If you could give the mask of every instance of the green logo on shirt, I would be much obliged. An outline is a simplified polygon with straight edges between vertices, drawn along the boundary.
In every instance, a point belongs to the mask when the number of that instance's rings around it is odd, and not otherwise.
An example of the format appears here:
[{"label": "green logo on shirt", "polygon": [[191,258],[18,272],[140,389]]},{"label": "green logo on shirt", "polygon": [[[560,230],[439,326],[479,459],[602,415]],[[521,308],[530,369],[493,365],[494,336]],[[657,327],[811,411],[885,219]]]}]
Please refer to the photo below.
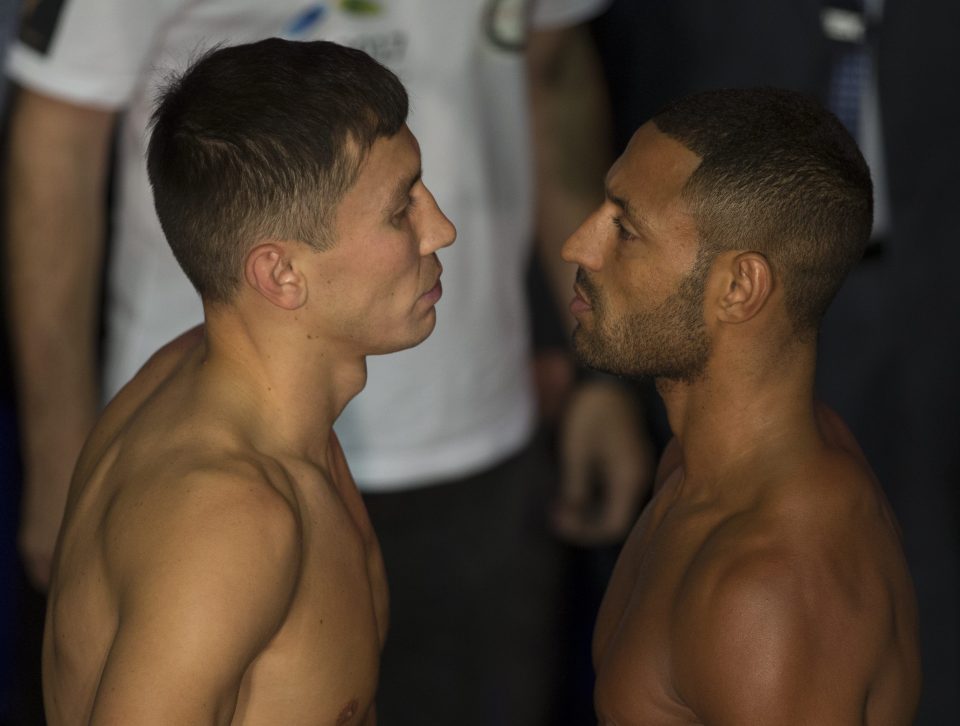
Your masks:
[{"label": "green logo on shirt", "polygon": [[376,15],[382,12],[381,3],[374,0],[341,0],[339,4],[341,9],[345,12],[357,15]]}]

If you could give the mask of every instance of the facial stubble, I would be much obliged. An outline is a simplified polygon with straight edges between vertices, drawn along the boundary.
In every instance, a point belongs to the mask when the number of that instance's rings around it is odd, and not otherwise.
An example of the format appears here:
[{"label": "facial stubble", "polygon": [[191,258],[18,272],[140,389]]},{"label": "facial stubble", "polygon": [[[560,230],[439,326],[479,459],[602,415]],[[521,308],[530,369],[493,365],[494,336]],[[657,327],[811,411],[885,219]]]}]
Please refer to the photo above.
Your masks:
[{"label": "facial stubble", "polygon": [[601,289],[580,268],[576,281],[590,300],[593,321],[590,326],[579,325],[573,334],[574,347],[578,357],[583,364],[596,370],[632,378],[649,378],[692,383],[703,375],[709,355],[710,343],[703,317],[705,285],[711,261],[707,255],[699,255],[691,271],[680,280],[675,291],[664,301],[652,309],[634,309],[615,321],[610,319]]}]

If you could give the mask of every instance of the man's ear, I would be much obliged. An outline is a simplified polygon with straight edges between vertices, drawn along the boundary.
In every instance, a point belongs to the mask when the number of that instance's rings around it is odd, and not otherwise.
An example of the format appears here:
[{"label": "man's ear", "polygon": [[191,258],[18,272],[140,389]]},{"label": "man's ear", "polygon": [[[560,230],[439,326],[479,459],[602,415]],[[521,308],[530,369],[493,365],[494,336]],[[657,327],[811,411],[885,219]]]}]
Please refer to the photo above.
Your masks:
[{"label": "man's ear", "polygon": [[290,242],[268,241],[254,246],[245,257],[244,272],[247,284],[276,306],[289,310],[297,309],[305,303],[307,298],[307,287],[305,278],[294,261]]},{"label": "man's ear", "polygon": [[717,318],[724,322],[733,323],[745,322],[756,316],[764,307],[770,298],[774,283],[773,273],[768,260],[763,254],[754,251],[742,252],[730,251],[719,256],[716,268],[721,276],[722,288],[721,294],[717,302]]}]

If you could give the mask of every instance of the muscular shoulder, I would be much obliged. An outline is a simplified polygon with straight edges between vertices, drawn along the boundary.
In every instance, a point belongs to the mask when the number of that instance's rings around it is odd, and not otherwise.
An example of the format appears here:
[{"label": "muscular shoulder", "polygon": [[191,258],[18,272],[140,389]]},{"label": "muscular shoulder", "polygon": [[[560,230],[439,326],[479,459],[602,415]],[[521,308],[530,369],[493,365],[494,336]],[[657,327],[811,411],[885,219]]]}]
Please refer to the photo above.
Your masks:
[{"label": "muscular shoulder", "polygon": [[263,465],[254,460],[229,459],[217,462],[195,462],[191,467],[172,462],[166,472],[156,472],[151,483],[120,490],[107,514],[104,532],[108,549],[108,565],[120,592],[152,580],[162,588],[171,583],[191,583],[198,587],[216,587],[218,579],[229,589],[231,579],[261,579],[264,584],[274,584],[281,590],[289,590],[299,566],[301,527],[295,505]]},{"label": "muscular shoulder", "polygon": [[823,713],[814,684],[826,672],[832,673],[843,632],[835,626],[846,619],[830,594],[816,591],[791,552],[774,548],[748,553],[741,553],[707,571],[696,585],[689,589],[678,610],[674,641],[674,675],[677,691],[704,723],[818,723],[810,714]]},{"label": "muscular shoulder", "polygon": [[232,714],[242,676],[286,624],[295,601],[301,569],[301,527],[295,506],[282,495],[256,465],[242,461],[184,467],[170,461],[169,471],[155,474],[148,485],[120,488],[114,498],[100,537],[107,565],[106,576],[116,602],[117,631],[110,648],[94,710],[103,723],[141,722],[186,723],[213,722],[210,713]]},{"label": "muscular shoulder", "polygon": [[[759,516],[738,515],[721,526],[694,561],[681,592],[674,629],[674,671],[678,691],[705,723],[847,723],[855,720],[890,624],[889,591],[884,580],[867,560],[868,553],[835,529],[839,513],[818,514],[805,498],[798,502],[782,503]],[[828,505],[838,510],[851,506],[848,501]]]}]

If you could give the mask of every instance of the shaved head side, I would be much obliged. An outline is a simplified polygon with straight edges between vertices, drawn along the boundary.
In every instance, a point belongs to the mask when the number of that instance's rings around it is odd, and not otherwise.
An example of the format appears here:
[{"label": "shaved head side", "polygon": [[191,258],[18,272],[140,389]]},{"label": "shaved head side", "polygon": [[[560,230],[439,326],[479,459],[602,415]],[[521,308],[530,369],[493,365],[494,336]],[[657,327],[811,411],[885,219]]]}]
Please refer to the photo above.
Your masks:
[{"label": "shaved head side", "polygon": [[257,240],[265,238],[296,240],[321,250],[335,244],[331,228],[336,206],[355,180],[368,151],[379,137],[393,137],[404,125],[408,111],[408,95],[396,75],[363,52],[325,41],[297,42],[272,38],[252,44],[218,48],[201,57],[162,91],[152,120],[152,134],[148,151],[148,170],[159,220],[178,262],[202,297],[209,302],[227,302],[239,285],[243,258]]},{"label": "shaved head side", "polygon": [[816,101],[801,94],[779,89],[734,89],[703,92],[684,98],[662,109],[652,120],[658,129],[703,158],[682,192],[696,221],[704,251],[711,255],[726,250],[753,250],[763,254],[784,287],[787,309],[798,336],[813,337],[822,317],[849,270],[860,260],[872,227],[872,186],[869,170],[856,144],[842,124]]}]

